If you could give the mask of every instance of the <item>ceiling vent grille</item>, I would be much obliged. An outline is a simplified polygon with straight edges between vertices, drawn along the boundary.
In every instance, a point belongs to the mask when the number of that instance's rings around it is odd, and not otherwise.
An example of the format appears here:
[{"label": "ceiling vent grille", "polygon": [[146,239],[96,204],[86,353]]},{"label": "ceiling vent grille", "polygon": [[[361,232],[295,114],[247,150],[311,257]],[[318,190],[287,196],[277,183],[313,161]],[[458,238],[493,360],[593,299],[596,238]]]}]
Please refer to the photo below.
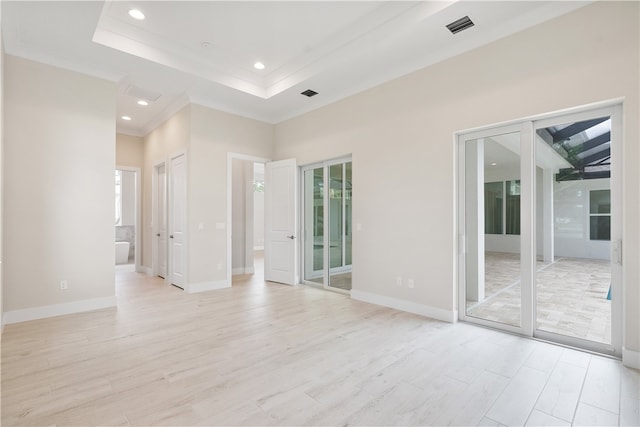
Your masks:
[{"label": "ceiling vent grille", "polygon": [[310,89],[308,89],[300,93],[305,96],[310,97],[317,95],[318,93]]},{"label": "ceiling vent grille", "polygon": [[475,25],[468,16],[459,19],[445,26],[452,32],[450,33],[455,34],[467,29]]},{"label": "ceiling vent grille", "polygon": [[150,102],[154,102],[158,100],[162,94],[160,93],[144,89],[133,85],[129,85],[126,90],[125,93],[130,96],[139,99],[145,100]]}]

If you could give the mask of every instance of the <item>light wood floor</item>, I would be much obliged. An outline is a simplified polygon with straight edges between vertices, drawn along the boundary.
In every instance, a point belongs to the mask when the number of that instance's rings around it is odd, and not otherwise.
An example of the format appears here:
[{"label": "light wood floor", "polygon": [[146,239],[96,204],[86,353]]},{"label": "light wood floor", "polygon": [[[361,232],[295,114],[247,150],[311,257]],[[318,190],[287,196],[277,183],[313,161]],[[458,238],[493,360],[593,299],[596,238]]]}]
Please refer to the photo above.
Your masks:
[{"label": "light wood floor", "polygon": [[156,279],[133,273],[117,272],[118,308],[8,325],[2,337],[2,426],[80,425],[464,425],[639,425],[640,374],[624,367],[618,361],[465,324],[449,324],[352,300],[348,296],[305,286],[292,287],[264,282],[259,276],[244,276],[229,289],[189,295]]}]

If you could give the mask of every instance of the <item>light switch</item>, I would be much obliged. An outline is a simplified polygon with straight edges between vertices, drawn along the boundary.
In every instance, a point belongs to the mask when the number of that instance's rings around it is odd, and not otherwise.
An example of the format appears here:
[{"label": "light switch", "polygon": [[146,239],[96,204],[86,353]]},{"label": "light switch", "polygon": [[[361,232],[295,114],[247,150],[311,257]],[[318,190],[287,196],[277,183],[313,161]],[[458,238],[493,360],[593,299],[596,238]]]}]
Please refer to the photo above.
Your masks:
[{"label": "light switch", "polygon": [[356,230],[358,231],[362,231],[362,225],[361,223],[357,223],[356,226]]},{"label": "light switch", "polygon": [[225,229],[225,223],[218,222],[220,223],[216,223],[216,229],[222,230]]},{"label": "light switch", "polygon": [[199,230],[203,230],[204,228],[204,222],[203,224],[202,222],[198,224],[198,228]]}]

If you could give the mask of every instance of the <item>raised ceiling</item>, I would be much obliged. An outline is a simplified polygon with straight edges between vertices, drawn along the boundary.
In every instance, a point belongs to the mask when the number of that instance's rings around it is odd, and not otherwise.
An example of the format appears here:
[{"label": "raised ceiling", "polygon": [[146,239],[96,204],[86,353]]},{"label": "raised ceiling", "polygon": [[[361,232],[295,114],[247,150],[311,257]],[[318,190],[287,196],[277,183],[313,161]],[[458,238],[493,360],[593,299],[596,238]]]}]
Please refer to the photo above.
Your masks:
[{"label": "raised ceiling", "polygon": [[[96,76],[117,82],[117,131],[136,135],[145,135],[188,102],[192,102],[276,124],[384,82],[451,57],[584,6],[589,1],[520,1],[502,2],[462,1],[424,2],[380,1],[223,2],[215,1],[78,1],[60,2],[2,1],[2,29],[6,53]],[[468,15],[476,25],[454,36],[445,25]],[[140,21],[131,18],[127,12],[133,8],[141,10],[147,18]],[[300,94],[308,88],[318,92],[312,99]],[[140,97],[151,101],[147,107],[136,105]],[[264,70],[254,69],[255,62],[263,62]],[[122,115],[130,116],[132,121],[121,120]]]}]

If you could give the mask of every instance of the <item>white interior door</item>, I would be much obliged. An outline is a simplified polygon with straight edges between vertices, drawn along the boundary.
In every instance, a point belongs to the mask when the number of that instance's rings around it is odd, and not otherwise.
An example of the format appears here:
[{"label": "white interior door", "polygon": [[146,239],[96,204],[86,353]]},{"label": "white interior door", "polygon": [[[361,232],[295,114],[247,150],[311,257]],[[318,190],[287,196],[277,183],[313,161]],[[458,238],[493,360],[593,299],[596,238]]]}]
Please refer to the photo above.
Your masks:
[{"label": "white interior door", "polygon": [[281,161],[267,163],[265,171],[265,280],[293,285],[298,283],[297,240],[297,168],[295,158]]},{"label": "white interior door", "polygon": [[168,236],[167,223],[167,191],[166,168],[163,163],[156,168],[156,172],[157,192],[156,196],[157,204],[157,229],[156,233],[157,257],[157,275],[163,278],[167,278],[167,249],[168,245],[167,240]]},{"label": "white interior door", "polygon": [[174,285],[184,289],[184,282],[186,262],[186,249],[185,245],[186,225],[186,167],[184,155],[180,155],[171,159],[171,166],[169,195],[170,199],[169,237],[170,259],[170,281]]}]

